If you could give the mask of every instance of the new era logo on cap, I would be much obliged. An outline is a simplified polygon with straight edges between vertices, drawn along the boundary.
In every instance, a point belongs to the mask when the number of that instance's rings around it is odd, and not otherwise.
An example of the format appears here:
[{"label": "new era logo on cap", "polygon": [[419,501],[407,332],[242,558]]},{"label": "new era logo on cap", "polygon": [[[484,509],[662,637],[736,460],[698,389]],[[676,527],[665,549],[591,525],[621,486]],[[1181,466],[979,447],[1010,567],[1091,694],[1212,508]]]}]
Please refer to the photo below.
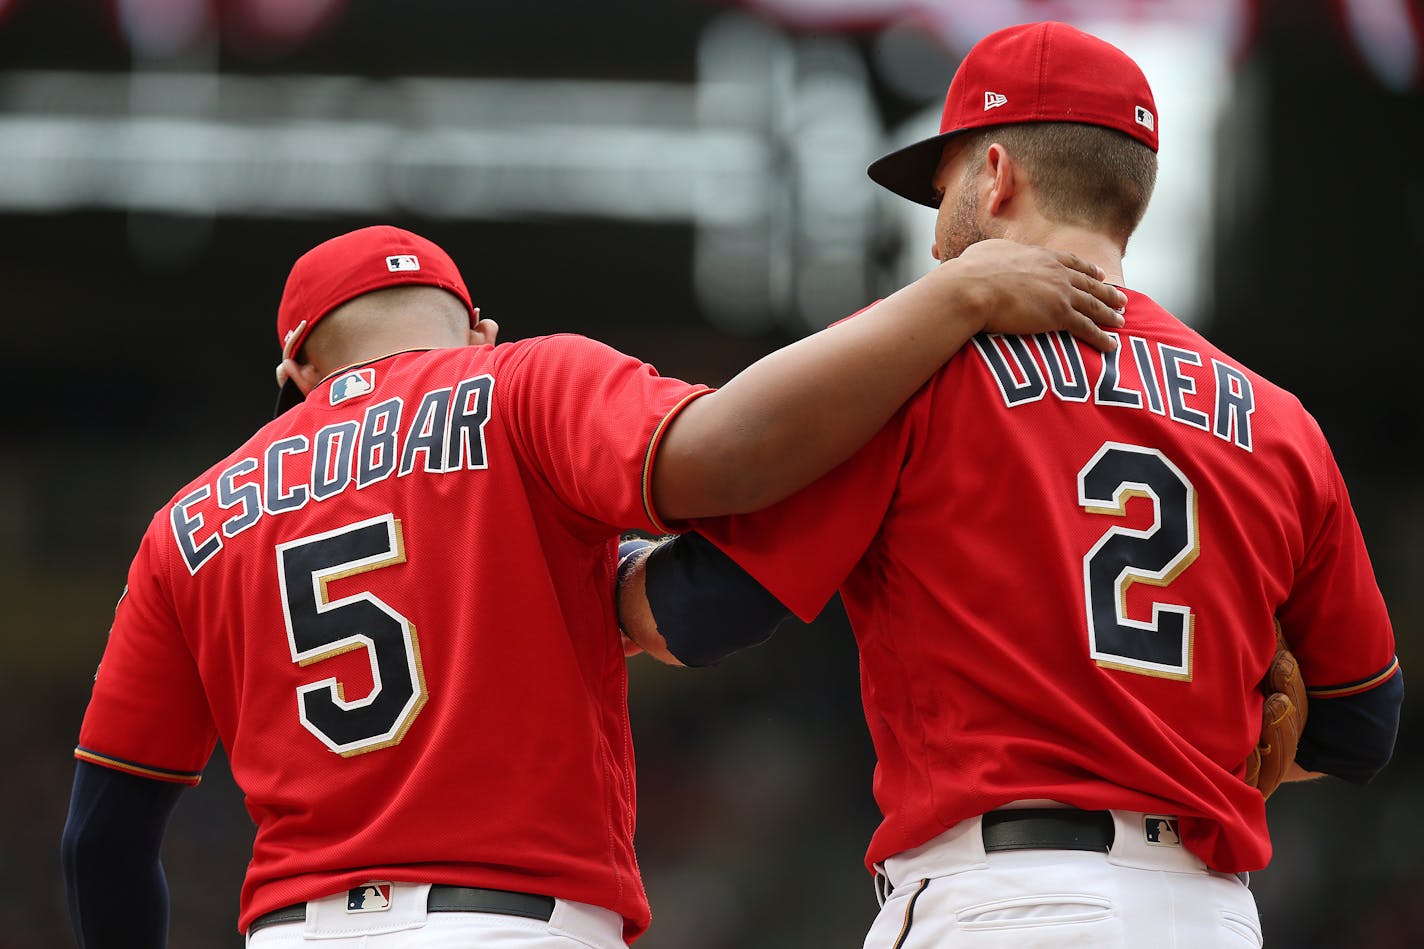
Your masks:
[{"label": "new era logo on cap", "polygon": [[1158,146],[1154,97],[1141,69],[1125,52],[1101,39],[1061,22],[1048,21],[1016,25],[987,35],[968,52],[956,72],[946,95],[939,134],[893,151],[872,163],[868,169],[871,179],[901,196],[936,209],[941,200],[932,180],[950,138],[975,129],[1037,122],[1066,122],[1096,125],[1125,133],[1156,153]]},{"label": "new era logo on cap", "polygon": [[416,271],[420,270],[420,265],[417,256],[413,255],[395,255],[386,257],[387,268],[391,272],[412,271]]}]

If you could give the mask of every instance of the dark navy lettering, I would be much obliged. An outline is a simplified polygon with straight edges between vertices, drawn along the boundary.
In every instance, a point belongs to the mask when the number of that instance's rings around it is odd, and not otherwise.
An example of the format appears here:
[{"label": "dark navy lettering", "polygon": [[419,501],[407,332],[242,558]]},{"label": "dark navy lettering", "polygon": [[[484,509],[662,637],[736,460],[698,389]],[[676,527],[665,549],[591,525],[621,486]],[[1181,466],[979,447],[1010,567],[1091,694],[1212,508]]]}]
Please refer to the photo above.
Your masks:
[{"label": "dark navy lettering", "polygon": [[1098,404],[1114,404],[1137,408],[1142,408],[1142,396],[1136,391],[1119,389],[1118,385],[1119,379],[1119,363],[1122,342],[1116,333],[1108,333],[1119,342],[1119,348],[1112,351],[1103,353],[1103,365],[1096,391],[1095,399]]},{"label": "dark navy lettering", "polygon": [[[1033,335],[1031,345],[1025,337],[982,334],[974,338],[975,349],[996,383],[1008,409],[1041,400],[1049,391],[1060,403],[1086,402],[1091,391],[1095,404],[1149,411],[1216,436],[1247,451],[1252,450],[1252,415],[1256,407],[1250,379],[1242,370],[1212,357],[1212,375],[1190,374],[1186,367],[1204,367],[1204,355],[1193,350],[1157,343],[1155,352],[1148,340],[1123,333],[1110,333],[1120,344],[1110,353],[1091,349],[1064,332]],[[1093,358],[1101,359],[1096,384],[1088,382]]]},{"label": "dark navy lettering", "polygon": [[308,499],[308,488],[303,484],[294,485],[289,492],[283,493],[283,466],[282,459],[283,455],[304,453],[310,448],[306,436],[296,435],[271,443],[265,452],[264,465],[265,509],[270,515],[299,509],[305,505]]},{"label": "dark navy lettering", "polygon": [[1166,414],[1161,394],[1157,383],[1155,367],[1147,341],[1137,337],[1131,337],[1131,343],[1139,374],[1148,403],[1149,410],[1160,415]]},{"label": "dark navy lettering", "polygon": [[326,426],[317,432],[314,438],[315,453],[312,466],[311,493],[313,499],[320,501],[338,494],[352,482],[352,460],[358,428],[358,423],[352,420]]},{"label": "dark navy lettering", "polygon": [[[1022,337],[980,334],[973,339],[974,345],[994,376],[1007,407],[1040,400],[1046,392],[1046,384],[1042,373]],[[1017,376],[1004,357],[999,341],[1006,344],[1013,356],[1018,371]]]},{"label": "dark navy lettering", "polygon": [[1052,334],[1039,334],[1032,337],[1043,356],[1053,390],[1058,397],[1064,401],[1079,402],[1086,401],[1089,394],[1089,383],[1082,356],[1069,333],[1060,331]]},{"label": "dark navy lettering", "polygon": [[297,434],[271,442],[258,455],[234,459],[217,475],[173,504],[169,512],[170,528],[188,569],[194,573],[224,547],[224,538],[232,538],[257,524],[263,517],[302,509],[311,500],[324,501],[354,488],[358,490],[390,478],[421,471],[436,475],[488,468],[485,429],[493,415],[493,376],[483,374],[422,394],[414,412],[405,412],[405,399],[397,397],[360,409],[353,403],[350,416],[323,426],[311,436]]},{"label": "dark navy lettering", "polygon": [[425,472],[441,472],[445,467],[446,434],[449,421],[451,389],[443,389],[425,393],[416,411],[406,438],[399,474],[406,475],[414,470],[416,455],[421,453],[425,454],[424,467]]},{"label": "dark navy lettering", "polygon": [[400,422],[402,399],[396,398],[367,408],[363,416],[357,474],[357,488],[362,488],[382,480],[395,471],[398,460],[397,445],[397,430]]},{"label": "dark navy lettering", "polygon": [[459,470],[462,466],[470,470],[486,468],[485,455],[484,428],[490,417],[489,405],[494,381],[488,374],[463,381],[455,388],[446,457],[447,470]]},{"label": "dark navy lettering", "polygon": [[216,531],[200,544],[196,539],[197,532],[203,528],[204,519],[201,513],[188,511],[191,507],[211,496],[211,488],[204,484],[175,503],[170,512],[170,520],[176,542],[191,574],[195,574],[199,568],[221,549],[222,542]]},{"label": "dark navy lettering", "polygon": [[1185,396],[1197,393],[1195,378],[1183,374],[1180,368],[1182,364],[1202,366],[1201,357],[1193,352],[1159,343],[1159,352],[1162,360],[1163,378],[1171,417],[1175,420],[1205,430],[1209,430],[1207,415],[1185,405]]},{"label": "dark navy lettering", "polygon": [[258,522],[262,513],[261,494],[257,481],[249,481],[240,485],[236,484],[236,478],[257,470],[258,462],[255,457],[249,457],[241,460],[224,471],[217,480],[218,505],[225,510],[241,505],[241,511],[222,523],[222,533],[230,539]]},{"label": "dark navy lettering", "polygon": [[1216,381],[1216,400],[1214,434],[1225,440],[1233,441],[1238,446],[1248,451],[1252,451],[1251,416],[1254,411],[1254,396],[1249,378],[1240,370],[1213,359]]}]

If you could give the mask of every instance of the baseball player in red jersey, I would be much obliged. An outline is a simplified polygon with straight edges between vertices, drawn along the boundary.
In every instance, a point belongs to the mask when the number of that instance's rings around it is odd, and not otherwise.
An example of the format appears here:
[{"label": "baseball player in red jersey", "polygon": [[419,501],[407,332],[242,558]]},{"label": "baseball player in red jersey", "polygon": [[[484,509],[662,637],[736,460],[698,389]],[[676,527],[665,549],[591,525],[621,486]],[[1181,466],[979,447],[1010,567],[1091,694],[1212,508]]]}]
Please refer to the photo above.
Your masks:
[{"label": "baseball player in red jersey", "polygon": [[[697,532],[629,558],[619,608],[627,633],[665,661],[704,665],[768,633],[788,610],[809,621],[838,589],[859,645],[865,713],[878,758],[873,788],[884,815],[866,854],[883,902],[866,949],[1059,945],[1199,947],[1261,945],[1261,925],[1245,876],[1271,859],[1263,794],[1243,779],[1262,719],[1261,679],[1276,649],[1276,621],[1297,655],[1312,701],[1291,780],[1325,772],[1363,783],[1390,759],[1403,691],[1392,631],[1342,479],[1321,431],[1295,398],[1226,354],[1142,294],[1131,290],[1117,350],[1098,355],[1058,333],[1025,337],[984,334],[946,365],[862,452],[811,487],[764,513],[696,523]],[[1141,70],[1117,48],[1061,23],[1037,23],[993,33],[971,49],[950,86],[940,135],[873,163],[870,176],[904,197],[939,207],[934,256],[951,261],[983,237],[1011,237],[1094,259],[1120,284],[1122,251],[1151,194],[1157,141],[1156,108]]]},{"label": "baseball player in red jersey", "polygon": [[650,367],[579,335],[544,337],[495,346],[496,324],[481,318],[454,263],[438,246],[404,230],[376,226],[341,235],[307,252],[291,270],[278,313],[284,412],[183,489],[155,515],[133,562],[79,736],[75,785],[63,849],[71,912],[82,947],[164,945],[168,900],[157,848],[179,789],[196,781],[220,739],[257,830],[237,921],[251,946],[494,946],[510,949],[624,946],[648,927],[649,912],[633,851],[634,771],[626,708],[626,673],[612,599],[617,536],[622,529],[662,530],[663,519],[753,509],[793,492],[851,453],[997,308],[1026,295],[1008,323],[1034,329],[1066,325],[1101,344],[1101,331],[1085,314],[1115,325],[1119,292],[1072,267],[1074,257],[1002,242],[955,272],[914,284],[889,302],[879,326],[828,330],[768,357],[717,391],[658,376]]}]

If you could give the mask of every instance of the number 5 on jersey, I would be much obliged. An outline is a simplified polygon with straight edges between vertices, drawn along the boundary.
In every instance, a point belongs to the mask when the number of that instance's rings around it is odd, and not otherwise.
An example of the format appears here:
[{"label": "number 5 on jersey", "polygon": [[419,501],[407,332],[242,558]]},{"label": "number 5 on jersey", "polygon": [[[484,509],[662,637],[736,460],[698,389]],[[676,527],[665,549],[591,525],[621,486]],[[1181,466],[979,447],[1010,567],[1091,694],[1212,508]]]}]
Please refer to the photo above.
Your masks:
[{"label": "number 5 on jersey", "polygon": [[1127,587],[1137,581],[1165,588],[1196,559],[1199,551],[1197,500],[1193,486],[1183,473],[1158,450],[1107,441],[1078,474],[1079,504],[1091,513],[1122,517],[1130,497],[1145,497],[1153,502],[1154,523],[1144,531],[1115,526],[1106,531],[1082,560],[1090,656],[1101,666],[1140,674],[1185,680],[1191,680],[1193,617],[1189,607],[1153,602],[1151,622],[1129,619],[1126,608]]},{"label": "number 5 on jersey", "polygon": [[327,594],[329,582],[406,562],[400,522],[389,514],[278,545],[276,551],[283,612],[293,662],[305,667],[356,649],[365,649],[371,665],[372,689],[365,697],[346,701],[343,683],[333,676],[297,688],[298,710],[302,725],[334,752],[348,757],[398,744],[427,700],[416,630],[408,619],[366,590],[332,602]]}]

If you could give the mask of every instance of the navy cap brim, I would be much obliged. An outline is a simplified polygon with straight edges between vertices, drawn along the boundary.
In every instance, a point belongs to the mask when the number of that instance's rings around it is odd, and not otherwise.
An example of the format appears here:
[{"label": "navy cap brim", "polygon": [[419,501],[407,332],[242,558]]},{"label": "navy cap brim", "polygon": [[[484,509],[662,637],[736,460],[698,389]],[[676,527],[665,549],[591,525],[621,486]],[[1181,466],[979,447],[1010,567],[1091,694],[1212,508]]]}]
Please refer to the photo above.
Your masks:
[{"label": "navy cap brim", "polygon": [[301,390],[291,378],[286,378],[279,391],[279,395],[274,410],[274,418],[279,417],[290,409],[302,403],[305,397]]},{"label": "navy cap brim", "polygon": [[900,196],[924,206],[937,209],[940,203],[933,181],[943,155],[944,146],[951,138],[968,130],[957,130],[939,134],[888,153],[870,164],[866,172],[874,182]]}]

